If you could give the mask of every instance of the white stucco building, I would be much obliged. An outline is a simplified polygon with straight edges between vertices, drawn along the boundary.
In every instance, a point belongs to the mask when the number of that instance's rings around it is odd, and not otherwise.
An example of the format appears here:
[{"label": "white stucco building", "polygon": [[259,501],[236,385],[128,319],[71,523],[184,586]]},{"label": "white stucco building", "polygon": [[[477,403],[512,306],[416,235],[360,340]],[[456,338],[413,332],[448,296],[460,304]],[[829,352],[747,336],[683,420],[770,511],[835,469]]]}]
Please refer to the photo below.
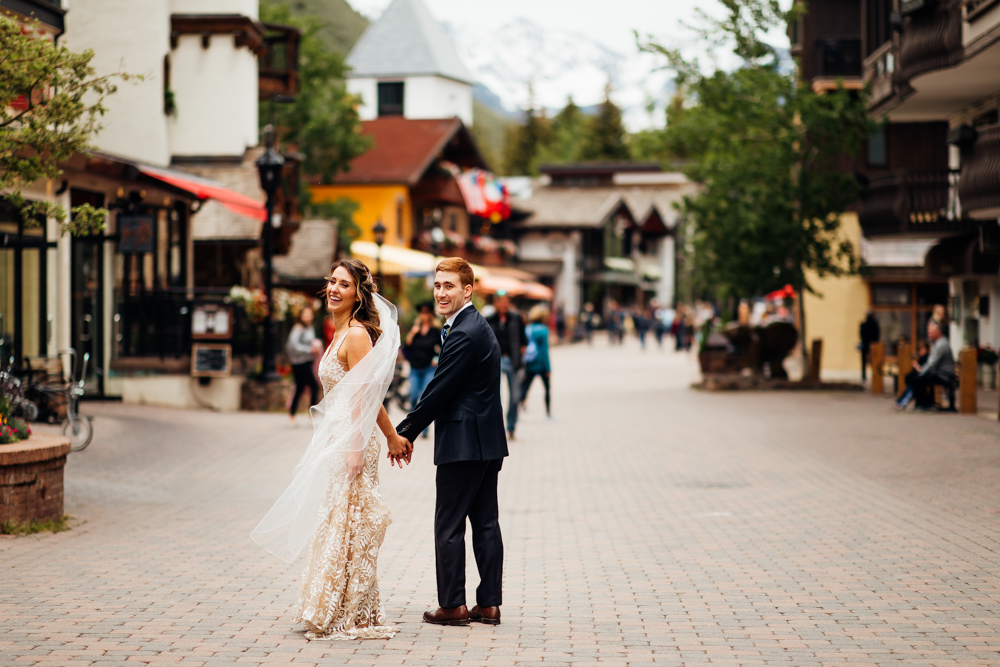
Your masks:
[{"label": "white stucco building", "polygon": [[462,62],[442,25],[435,20],[421,0],[393,0],[378,21],[369,27],[350,53],[346,63],[351,67],[347,82],[348,91],[362,98],[360,113],[362,120],[373,120],[379,117],[401,115],[409,119],[431,119],[459,117],[467,127],[473,124],[472,77]]},{"label": "white stucco building", "polygon": [[142,78],[118,83],[118,92],[104,99],[103,129],[94,137],[95,151],[68,159],[60,179],[39,181],[24,189],[27,198],[52,201],[68,210],[82,203],[109,209],[104,232],[85,237],[66,236],[51,218],[41,228],[22,225],[18,211],[0,205],[0,310],[0,354],[14,354],[20,363],[43,363],[69,348],[88,354],[87,393],[120,397],[127,401],[191,407],[238,408],[240,377],[215,378],[206,386],[191,377],[190,342],[192,305],[200,298],[195,279],[199,239],[204,227],[257,242],[260,236],[264,200],[253,163],[258,143],[258,58],[267,44],[266,28],[258,22],[257,0],[64,0],[60,3],[19,0],[15,9],[1,8],[5,16],[24,22],[37,18],[63,45],[75,52],[94,51],[92,64],[99,76],[125,72]]}]

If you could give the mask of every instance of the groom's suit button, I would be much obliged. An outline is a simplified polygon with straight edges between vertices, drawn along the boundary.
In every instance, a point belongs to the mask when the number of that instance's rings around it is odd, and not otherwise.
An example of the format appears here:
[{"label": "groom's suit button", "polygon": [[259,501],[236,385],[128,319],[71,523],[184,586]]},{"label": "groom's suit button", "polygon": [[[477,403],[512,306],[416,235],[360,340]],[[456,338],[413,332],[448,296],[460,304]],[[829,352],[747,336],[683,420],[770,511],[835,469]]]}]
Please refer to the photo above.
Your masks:
[{"label": "groom's suit button", "polygon": [[465,604],[454,608],[440,608],[433,612],[424,612],[423,617],[424,622],[432,624],[450,626],[468,626],[470,622],[469,612]]}]

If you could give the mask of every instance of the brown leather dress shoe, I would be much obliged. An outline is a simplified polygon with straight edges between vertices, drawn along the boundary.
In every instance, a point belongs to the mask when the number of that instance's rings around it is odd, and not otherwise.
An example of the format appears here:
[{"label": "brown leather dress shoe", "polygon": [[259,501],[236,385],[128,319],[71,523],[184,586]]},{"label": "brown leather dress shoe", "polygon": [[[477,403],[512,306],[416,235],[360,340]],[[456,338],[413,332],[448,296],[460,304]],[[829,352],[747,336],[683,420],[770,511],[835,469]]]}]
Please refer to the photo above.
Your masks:
[{"label": "brown leather dress shoe", "polygon": [[476,604],[469,612],[469,616],[470,620],[490,625],[499,625],[501,616],[499,606],[480,607]]},{"label": "brown leather dress shoe", "polygon": [[432,624],[450,626],[468,626],[470,622],[469,612],[465,604],[455,608],[439,608],[433,612],[424,612],[423,617],[424,622]]}]

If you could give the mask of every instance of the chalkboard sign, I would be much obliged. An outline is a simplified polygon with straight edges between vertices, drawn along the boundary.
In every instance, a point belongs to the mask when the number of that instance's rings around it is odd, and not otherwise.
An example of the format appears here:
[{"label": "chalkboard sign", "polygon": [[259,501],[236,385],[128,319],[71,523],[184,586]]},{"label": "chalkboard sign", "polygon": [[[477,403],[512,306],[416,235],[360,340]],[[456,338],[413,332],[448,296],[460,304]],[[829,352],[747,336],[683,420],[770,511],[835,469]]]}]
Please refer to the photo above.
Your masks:
[{"label": "chalkboard sign", "polygon": [[231,372],[231,346],[224,344],[203,344],[199,343],[192,346],[192,377],[214,377],[229,376]]}]

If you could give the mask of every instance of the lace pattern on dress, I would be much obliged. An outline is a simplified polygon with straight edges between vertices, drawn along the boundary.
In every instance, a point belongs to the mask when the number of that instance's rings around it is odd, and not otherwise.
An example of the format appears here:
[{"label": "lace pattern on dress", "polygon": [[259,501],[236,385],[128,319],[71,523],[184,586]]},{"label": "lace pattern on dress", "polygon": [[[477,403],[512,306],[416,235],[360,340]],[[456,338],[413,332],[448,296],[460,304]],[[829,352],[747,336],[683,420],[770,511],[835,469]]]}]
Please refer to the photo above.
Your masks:
[{"label": "lace pattern on dress", "polygon": [[[304,621],[308,640],[388,639],[398,631],[398,626],[388,625],[377,582],[377,555],[392,516],[379,491],[378,467],[380,448],[379,434],[376,428],[365,449],[363,470],[349,486],[342,483],[346,469],[330,470],[330,481],[317,526],[307,549],[305,567],[295,612],[294,622]],[[331,392],[347,372],[336,356],[346,335],[346,331],[325,353],[320,363],[319,374],[325,392]]]}]

